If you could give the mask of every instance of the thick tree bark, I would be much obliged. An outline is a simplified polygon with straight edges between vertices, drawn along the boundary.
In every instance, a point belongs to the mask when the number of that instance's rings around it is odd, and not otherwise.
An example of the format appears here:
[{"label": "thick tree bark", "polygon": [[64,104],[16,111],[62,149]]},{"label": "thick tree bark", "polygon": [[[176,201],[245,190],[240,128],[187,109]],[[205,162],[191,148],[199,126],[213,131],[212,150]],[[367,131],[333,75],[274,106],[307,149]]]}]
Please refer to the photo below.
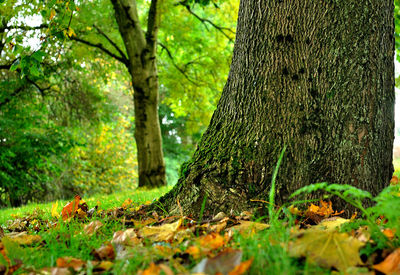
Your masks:
[{"label": "thick tree bark", "polygon": [[147,31],[146,34],[142,30],[139,19],[135,0],[112,0],[115,12],[116,19],[128,54],[128,68],[131,75],[134,92],[135,122],[135,136],[138,153],[139,175],[139,186],[152,187],[166,185],[165,168],[162,147],[162,141],[158,113],[158,76],[156,62],[156,49],[157,35],[159,23],[159,16],[157,13],[158,0],[153,0],[149,10]]},{"label": "thick tree bark", "polygon": [[[394,132],[394,42],[393,0],[338,0],[321,1],[299,0],[264,1],[242,0],[240,6],[234,54],[228,79],[216,111],[191,161],[183,167],[180,180],[172,191],[160,199],[166,209],[173,212],[198,215],[204,199],[208,210],[215,214],[219,211],[243,210],[252,206],[251,199],[267,200],[272,174],[280,152],[284,145],[288,146],[277,179],[276,202],[279,206],[285,203],[292,192],[305,185],[320,182],[347,184],[369,191],[375,195],[387,185],[392,175],[392,151]],[[336,200],[336,207],[344,207],[344,203]]]}]

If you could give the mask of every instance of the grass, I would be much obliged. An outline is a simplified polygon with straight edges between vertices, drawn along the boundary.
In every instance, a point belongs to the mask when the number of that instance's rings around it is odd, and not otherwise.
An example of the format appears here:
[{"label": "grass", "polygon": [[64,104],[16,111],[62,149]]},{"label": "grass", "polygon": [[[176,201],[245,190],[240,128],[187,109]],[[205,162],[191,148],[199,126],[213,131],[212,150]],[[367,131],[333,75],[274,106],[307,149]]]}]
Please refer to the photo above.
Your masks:
[{"label": "grass", "polygon": [[[70,256],[84,260],[94,260],[92,251],[111,241],[115,232],[132,226],[127,226],[119,220],[114,220],[107,217],[93,216],[90,221],[97,220],[104,224],[95,235],[90,236],[82,232],[83,228],[89,221],[82,222],[74,220],[68,223],[59,220],[55,226],[49,230],[45,229],[35,232],[31,229],[30,234],[39,234],[43,241],[32,246],[20,246],[6,239],[1,240],[7,250],[9,258],[22,260],[25,269],[17,270],[17,274],[29,272],[29,270],[36,271],[42,268],[56,266],[56,260],[61,257]],[[254,259],[248,274],[330,274],[331,271],[308,263],[301,259],[296,259],[289,256],[286,247],[290,239],[290,228],[294,225],[294,221],[289,219],[283,220],[273,219],[268,230],[249,236],[235,233],[229,246],[242,249],[243,253],[243,260]],[[157,249],[154,243],[146,241],[142,246],[136,246],[128,251],[130,255],[129,260],[123,259],[115,259],[111,274],[134,274],[139,270],[143,270],[149,267],[150,263],[168,263],[175,272],[179,271],[178,259],[182,260],[185,256],[183,252],[187,249],[192,240],[188,240],[179,244],[172,244],[161,242],[156,244],[171,249],[180,249],[180,253],[176,254],[164,255]],[[130,199],[137,205],[149,202],[167,192],[171,188],[165,187],[160,189],[150,190],[134,190],[127,192],[120,192],[109,195],[98,195],[88,198],[83,198],[90,208],[96,205],[105,210],[120,207],[125,200]],[[51,210],[53,203],[45,203],[41,204],[31,204],[21,207],[0,210],[0,225],[5,227],[7,221],[16,217],[25,217],[36,213],[32,219],[50,220],[55,221],[51,216]],[[195,260],[190,257],[186,261],[188,270],[201,260]],[[400,160],[396,160],[395,164],[396,170],[395,174],[400,175]],[[86,274],[93,274],[93,267],[89,264],[86,268]],[[61,212],[62,207],[68,201],[59,201],[58,212]],[[5,262],[0,256],[0,264]]]},{"label": "grass", "polygon": [[[150,190],[146,190],[140,189],[117,192],[115,193],[106,195],[102,194],[95,195],[89,198],[83,198],[87,203],[89,207],[93,207],[97,205],[102,209],[108,209],[121,206],[124,201],[129,198],[133,201],[138,204],[142,204],[150,201],[161,196],[171,189],[171,187],[162,187],[162,188]],[[6,221],[11,219],[14,216],[25,216],[25,215],[33,212],[38,209],[44,211],[43,218],[47,219],[51,217],[51,208],[54,202],[47,203],[32,203],[21,207],[13,208],[0,209],[0,225],[3,225]],[[58,202],[59,206],[59,210],[61,211],[62,206],[69,202],[66,200],[62,200]]]}]

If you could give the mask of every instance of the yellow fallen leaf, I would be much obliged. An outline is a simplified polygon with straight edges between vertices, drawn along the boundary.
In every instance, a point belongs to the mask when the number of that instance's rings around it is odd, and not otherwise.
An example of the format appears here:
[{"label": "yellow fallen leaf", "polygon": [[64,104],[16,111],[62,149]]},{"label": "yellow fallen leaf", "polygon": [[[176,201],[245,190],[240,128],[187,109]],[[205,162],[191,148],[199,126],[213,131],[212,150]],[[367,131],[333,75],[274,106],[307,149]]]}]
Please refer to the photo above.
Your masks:
[{"label": "yellow fallen leaf", "polygon": [[163,241],[167,241],[172,239],[174,235],[180,227],[182,223],[182,219],[179,219],[179,220],[175,222],[170,224],[166,224],[159,226],[147,226],[139,230],[139,234],[144,238],[148,238],[152,241],[158,242]]},{"label": "yellow fallen leaf", "polygon": [[268,224],[256,222],[248,221],[240,221],[240,224],[234,226],[229,229],[233,229],[237,231],[241,234],[250,234],[250,235],[262,230],[268,229],[270,227]]},{"label": "yellow fallen leaf", "polygon": [[364,244],[364,243],[346,233],[340,233],[335,230],[330,230],[319,228],[311,228],[306,230],[301,230],[297,236],[297,239],[289,244],[289,255],[293,257],[306,257],[311,262],[326,268],[334,267],[340,271],[345,272],[350,267],[362,264],[362,262],[359,256],[359,250]]},{"label": "yellow fallen leaf", "polygon": [[19,244],[20,245],[28,245],[26,246],[32,245],[32,244],[41,242],[42,239],[41,236],[37,235],[30,235],[26,233],[28,232],[21,232],[17,233],[10,233],[5,236],[7,238],[11,241]]},{"label": "yellow fallen leaf", "polygon": [[57,202],[52,204],[51,212],[51,216],[57,218],[59,218],[60,215],[57,210],[58,206],[58,201],[55,201]]}]

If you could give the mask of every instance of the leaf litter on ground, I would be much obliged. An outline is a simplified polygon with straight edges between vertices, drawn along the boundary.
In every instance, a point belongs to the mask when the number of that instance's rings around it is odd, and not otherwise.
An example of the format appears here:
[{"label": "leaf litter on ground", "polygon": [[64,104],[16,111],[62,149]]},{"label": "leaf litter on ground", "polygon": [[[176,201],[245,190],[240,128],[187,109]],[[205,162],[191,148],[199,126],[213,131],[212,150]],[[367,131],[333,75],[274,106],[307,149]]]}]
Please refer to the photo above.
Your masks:
[{"label": "leaf litter on ground", "polygon": [[[9,275],[19,269],[24,270],[23,262],[14,259],[11,263],[5,244],[10,241],[21,247],[35,245],[42,242],[41,236],[34,233],[41,231],[57,230],[58,224],[76,222],[83,225],[81,233],[89,237],[99,235],[111,220],[121,223],[122,229],[105,238],[101,246],[93,248],[89,256],[92,260],[78,259],[73,255],[56,258],[56,266],[42,268],[33,272],[59,274],[85,273],[89,268],[97,273],[112,271],[116,261],[126,261],[135,256],[134,250],[139,252],[148,263],[137,270],[138,274],[188,274],[192,273],[205,274],[243,274],[251,270],[253,258],[243,259],[243,251],[237,243],[232,242],[232,236],[239,235],[248,239],[269,229],[271,225],[257,221],[251,221],[252,213],[246,211],[237,216],[220,213],[201,222],[197,222],[189,217],[179,216],[169,217],[147,212],[147,205],[135,205],[133,201],[128,199],[119,207],[106,210],[99,210],[97,205],[89,210],[87,204],[77,195],[73,200],[64,206],[60,215],[57,211],[57,202],[51,209],[52,220],[41,220],[38,214],[25,217],[17,217],[6,229],[7,233],[0,234],[0,252],[7,265],[0,265],[0,272],[6,270]],[[352,221],[338,217],[343,211],[333,211],[331,202],[320,201],[319,206],[312,204],[304,211],[291,206],[288,211],[297,218],[296,222],[297,226],[293,227],[289,243],[279,245],[286,248],[290,256],[300,260],[304,258],[310,263],[326,268],[349,274],[363,266],[369,270],[377,270],[385,274],[399,274],[400,251],[396,250],[380,262],[374,262],[366,266],[360,257],[360,249],[367,243],[373,242],[368,232],[361,227],[351,232],[340,232],[340,227]],[[383,234],[391,241],[396,238],[393,230],[389,228],[382,228]],[[47,243],[42,243],[37,249],[45,247]],[[26,267],[25,271],[32,271],[32,267]],[[91,216],[96,219],[91,221]]]}]

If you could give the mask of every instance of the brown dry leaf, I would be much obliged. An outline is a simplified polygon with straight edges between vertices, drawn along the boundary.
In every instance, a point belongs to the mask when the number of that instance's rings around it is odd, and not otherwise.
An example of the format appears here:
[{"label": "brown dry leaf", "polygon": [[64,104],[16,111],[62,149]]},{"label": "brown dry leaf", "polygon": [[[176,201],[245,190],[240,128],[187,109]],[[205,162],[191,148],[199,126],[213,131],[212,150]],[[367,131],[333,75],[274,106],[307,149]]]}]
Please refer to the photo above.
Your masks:
[{"label": "brown dry leaf", "polygon": [[228,222],[229,218],[225,218],[223,219],[219,222],[217,224],[213,225],[210,226],[210,230],[214,232],[218,233],[225,229],[227,225],[227,220]]},{"label": "brown dry leaf", "polygon": [[78,195],[75,195],[75,196],[74,200],[65,205],[62,210],[61,214],[64,221],[65,221],[69,218],[74,216],[75,211],[77,211],[79,203],[81,199],[82,198]]},{"label": "brown dry leaf", "polygon": [[72,268],[76,271],[79,271],[82,267],[86,265],[86,261],[84,261],[80,259],[68,256],[64,256],[66,257],[61,257],[56,260],[56,263],[57,267],[62,268]]},{"label": "brown dry leaf", "polygon": [[174,273],[169,266],[168,266],[164,264],[159,264],[158,266],[160,267],[161,271],[162,271],[166,274],[164,275],[174,275]]},{"label": "brown dry leaf", "polygon": [[400,248],[398,248],[388,256],[385,259],[385,260],[378,264],[374,265],[373,266],[374,269],[379,271],[385,274],[400,274]]},{"label": "brown dry leaf", "polygon": [[111,243],[117,245],[130,246],[134,246],[142,242],[139,240],[135,231],[132,227],[124,231],[118,231],[114,233]]},{"label": "brown dry leaf", "polygon": [[131,207],[133,202],[132,200],[128,198],[128,199],[125,200],[121,206],[122,208],[126,209],[130,207],[130,205]]},{"label": "brown dry leaf", "polygon": [[147,238],[154,242],[167,241],[171,240],[180,227],[182,223],[182,219],[179,219],[179,220],[175,222],[170,224],[166,224],[159,226],[147,226],[139,230],[139,234],[144,238]]},{"label": "brown dry leaf", "polygon": [[142,271],[138,271],[137,275],[156,275],[160,274],[161,268],[157,265],[153,263],[151,263],[149,267],[146,269]]},{"label": "brown dry leaf", "polygon": [[26,233],[28,232],[21,232],[17,233],[13,232],[12,233],[8,233],[5,237],[9,239],[11,241],[19,244],[20,245],[24,245],[29,246],[33,244],[41,242],[42,239],[41,236],[37,235],[30,235]]},{"label": "brown dry leaf", "polygon": [[97,232],[103,225],[104,224],[97,220],[95,221],[93,221],[86,225],[85,225],[84,229],[84,233],[90,236]]},{"label": "brown dry leaf", "polygon": [[214,257],[210,258],[205,258],[191,270],[192,273],[196,273],[215,274],[219,273],[224,274],[228,274],[235,269],[236,266],[240,265],[242,256],[242,251],[240,250],[226,249]]},{"label": "brown dry leaf", "polygon": [[364,244],[364,243],[346,233],[340,233],[332,229],[330,230],[315,227],[305,230],[301,230],[297,236],[297,239],[289,244],[289,254],[293,257],[307,257],[309,261],[317,264],[323,267],[328,268],[334,267],[340,271],[346,272],[347,268],[362,264],[362,262],[359,256],[359,250]]},{"label": "brown dry leaf", "polygon": [[231,271],[227,274],[230,275],[240,275],[246,273],[249,269],[253,261],[253,258],[250,259],[241,263],[237,266]]},{"label": "brown dry leaf", "polygon": [[92,250],[91,254],[98,260],[114,260],[116,256],[115,251],[113,245],[109,243],[110,244],[103,244],[100,248],[96,250]]},{"label": "brown dry leaf", "polygon": [[256,222],[248,221],[240,221],[240,224],[234,226],[229,229],[233,229],[236,230],[241,234],[248,234],[250,235],[262,230],[268,229],[270,227],[268,224]]}]

